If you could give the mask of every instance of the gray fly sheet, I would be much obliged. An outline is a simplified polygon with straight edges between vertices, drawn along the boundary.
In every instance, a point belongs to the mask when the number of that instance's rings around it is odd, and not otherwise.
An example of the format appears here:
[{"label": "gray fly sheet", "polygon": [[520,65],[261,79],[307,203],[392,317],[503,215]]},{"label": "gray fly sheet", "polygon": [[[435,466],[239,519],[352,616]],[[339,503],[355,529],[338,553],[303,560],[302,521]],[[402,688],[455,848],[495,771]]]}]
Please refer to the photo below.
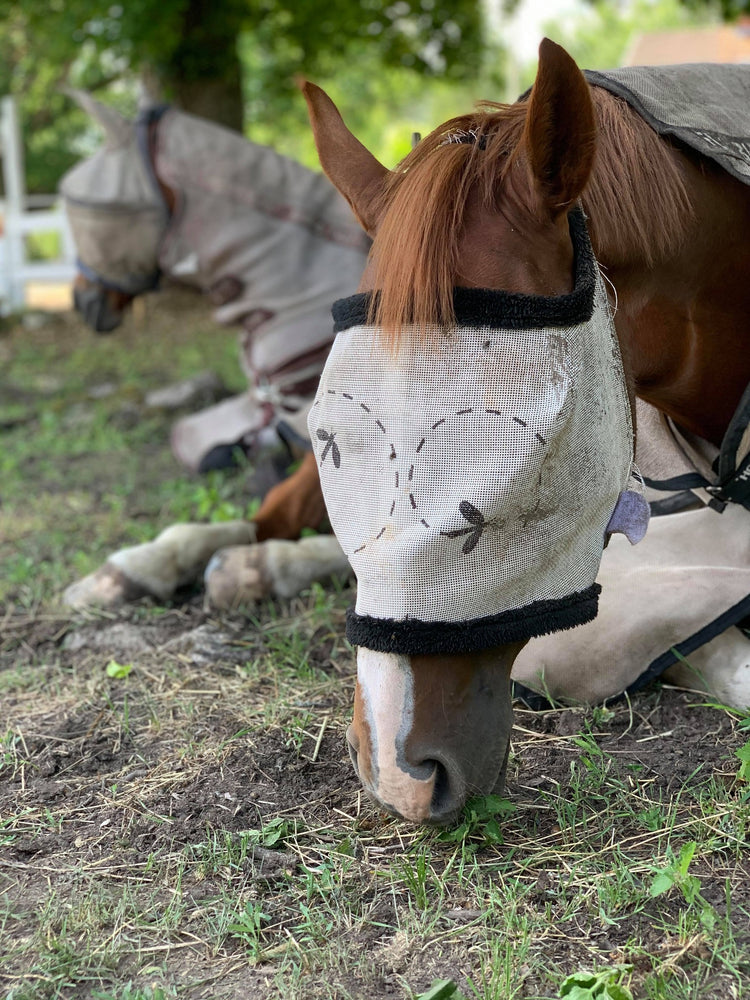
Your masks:
[{"label": "gray fly sheet", "polygon": [[588,70],[585,75],[590,84],[601,87],[622,98],[660,135],[678,140],[716,162],[729,173],[745,183],[750,183],[750,65],[695,64],[668,66],[629,67],[601,72]]},{"label": "gray fly sheet", "polygon": [[[241,326],[240,359],[249,383],[248,393],[177,423],[172,437],[176,456],[193,469],[213,446],[235,442],[282,418],[303,435],[305,415],[333,338],[330,319],[330,303],[355,289],[370,245],[345,202],[324,176],[222,127],[168,107],[143,112],[133,124],[84,94],[78,97],[106,130],[105,146],[62,178],[61,186],[84,274],[133,294],[153,286],[155,273],[173,274],[209,293],[217,305],[216,318],[222,324]],[[177,207],[169,215],[158,180],[173,190]]]}]

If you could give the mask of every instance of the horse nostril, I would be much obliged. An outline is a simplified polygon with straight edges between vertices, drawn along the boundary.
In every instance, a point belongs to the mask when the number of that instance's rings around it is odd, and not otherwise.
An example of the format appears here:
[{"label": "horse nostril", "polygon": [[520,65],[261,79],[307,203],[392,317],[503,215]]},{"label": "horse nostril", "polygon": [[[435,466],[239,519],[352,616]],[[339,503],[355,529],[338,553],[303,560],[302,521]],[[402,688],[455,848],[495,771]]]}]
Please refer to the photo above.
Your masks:
[{"label": "horse nostril", "polygon": [[433,761],[435,777],[431,802],[431,806],[433,810],[439,812],[443,804],[450,794],[450,783],[447,769],[440,761]]},{"label": "horse nostril", "polygon": [[430,821],[434,823],[443,824],[450,822],[456,815],[463,804],[463,791],[464,783],[458,775],[451,776],[451,768],[442,761],[435,759],[425,759],[420,765],[434,777],[434,781],[430,803]]}]

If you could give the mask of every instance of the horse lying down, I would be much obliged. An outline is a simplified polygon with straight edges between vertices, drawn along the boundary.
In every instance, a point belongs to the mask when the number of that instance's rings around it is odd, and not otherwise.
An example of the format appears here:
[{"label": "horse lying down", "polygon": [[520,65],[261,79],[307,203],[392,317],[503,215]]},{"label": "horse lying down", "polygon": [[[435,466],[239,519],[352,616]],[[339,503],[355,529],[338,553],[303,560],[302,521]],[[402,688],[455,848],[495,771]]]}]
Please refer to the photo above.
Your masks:
[{"label": "horse lying down", "polygon": [[[602,588],[597,618],[572,630],[530,640],[516,658],[511,675],[526,696],[527,690],[560,702],[597,704],[636,690],[658,677],[682,687],[706,691],[722,703],[742,709],[750,708],[750,639],[746,630],[728,624],[727,611],[744,603],[750,616],[750,536],[747,512],[733,505],[720,515],[705,507],[652,519],[645,540],[633,547],[624,536],[613,536],[604,554],[597,582]],[[238,521],[215,524],[175,524],[150,542],[115,552],[95,575],[68,588],[65,597],[68,606],[80,609],[94,605],[112,608],[147,595],[161,602],[170,600],[179,588],[195,583],[203,572],[209,605],[221,611],[242,610],[267,599],[295,597],[315,582],[350,576],[351,567],[335,536],[319,535],[294,541],[274,539],[255,544],[255,524]]]},{"label": "horse lying down", "polygon": [[100,333],[116,329],[133,297],[157,287],[161,274],[202,289],[216,307],[216,322],[240,327],[240,364],[248,380],[247,392],[179,420],[172,429],[171,444],[176,458],[192,470],[204,471],[232,463],[235,448],[250,455],[263,446],[283,452],[305,428],[305,416],[332,341],[329,303],[355,289],[370,242],[357,226],[348,206],[325,177],[228,129],[164,105],[144,109],[133,123],[83,92],[72,94],[106,133],[103,146],[64,175],[60,186],[79,258],[73,300],[87,323]]},{"label": "horse lying down", "polygon": [[[448,822],[472,794],[485,794],[503,785],[512,721],[509,677],[556,698],[590,701],[616,696],[661,673],[743,708],[750,706],[750,641],[739,627],[750,612],[750,356],[746,315],[750,314],[750,156],[736,134],[749,134],[750,67],[666,67],[584,75],[561,47],[544,40],[533,90],[514,105],[476,110],[438,127],[390,172],[351,135],[328,95],[310,83],[303,88],[322,165],[374,242],[358,294],[334,304],[335,338],[307,424],[313,450],[295,475],[269,493],[256,518],[257,548],[229,548],[212,560],[211,544],[195,548],[194,572],[206,567],[208,594],[224,605],[291,588],[290,549],[273,547],[323,516],[320,488],[337,539],[302,540],[299,585],[348,561],[358,580],[357,603],[347,620],[347,636],[358,647],[354,715],[347,742],[365,791],[383,807],[411,821]],[[653,407],[639,415],[639,457],[648,486],[670,492],[642,542],[648,508],[634,463],[636,395]],[[139,584],[150,589],[144,549],[115,556],[115,572],[127,575],[140,559]],[[161,566],[180,562],[169,534],[148,551]],[[95,598],[104,568],[68,598]]]}]

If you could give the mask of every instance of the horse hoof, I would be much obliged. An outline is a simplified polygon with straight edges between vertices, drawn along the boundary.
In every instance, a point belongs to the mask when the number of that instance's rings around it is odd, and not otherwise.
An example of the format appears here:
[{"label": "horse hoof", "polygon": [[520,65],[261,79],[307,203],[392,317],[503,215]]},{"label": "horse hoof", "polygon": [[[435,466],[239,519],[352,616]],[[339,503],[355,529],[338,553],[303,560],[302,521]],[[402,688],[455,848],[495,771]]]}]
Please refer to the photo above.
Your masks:
[{"label": "horse hoof", "polygon": [[107,561],[99,569],[69,586],[64,592],[62,598],[63,604],[74,610],[82,610],[88,608],[114,608],[148,595],[147,591],[128,578],[121,569]]},{"label": "horse hoof", "polygon": [[243,606],[252,605],[270,596],[273,592],[272,582],[266,568],[265,552],[262,547],[255,545],[237,545],[223,548],[214,555],[207,566],[204,578],[208,604],[213,608],[219,610],[234,610]]}]

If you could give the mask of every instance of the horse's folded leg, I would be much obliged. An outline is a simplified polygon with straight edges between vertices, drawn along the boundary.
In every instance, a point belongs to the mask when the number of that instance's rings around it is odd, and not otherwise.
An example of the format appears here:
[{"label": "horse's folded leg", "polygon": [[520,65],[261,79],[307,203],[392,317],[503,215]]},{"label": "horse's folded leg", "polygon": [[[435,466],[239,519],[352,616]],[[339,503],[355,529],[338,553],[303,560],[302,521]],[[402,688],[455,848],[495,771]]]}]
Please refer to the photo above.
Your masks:
[{"label": "horse's folded leg", "polygon": [[193,582],[200,576],[213,554],[219,549],[232,544],[249,543],[255,539],[255,527],[251,522],[234,521],[214,524],[175,524],[166,529],[153,541],[122,549],[116,552],[96,571],[68,587],[62,597],[63,603],[72,608],[98,607],[113,608],[146,595],[162,601],[168,600],[178,588]]},{"label": "horse's folded leg", "polygon": [[350,572],[349,563],[334,536],[321,535],[294,541],[272,539],[256,545],[228,547],[216,553],[206,568],[205,577],[206,594],[209,604],[216,609],[229,610],[253,604],[261,600],[272,597],[289,598],[298,594],[315,581],[322,581],[335,576],[348,576]]}]

